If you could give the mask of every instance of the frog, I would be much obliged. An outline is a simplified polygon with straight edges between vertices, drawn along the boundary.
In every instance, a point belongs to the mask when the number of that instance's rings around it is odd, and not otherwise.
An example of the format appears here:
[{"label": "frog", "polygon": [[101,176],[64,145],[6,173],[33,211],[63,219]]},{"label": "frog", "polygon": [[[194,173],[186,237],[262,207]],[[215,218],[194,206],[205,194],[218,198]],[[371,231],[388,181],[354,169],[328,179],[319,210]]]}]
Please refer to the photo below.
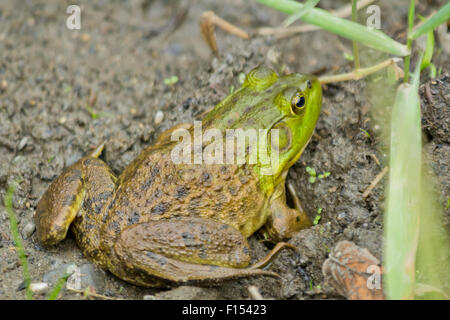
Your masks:
[{"label": "frog", "polygon": [[[203,116],[201,132],[211,129],[227,132],[234,129],[253,129],[258,131],[267,155],[277,154],[277,161],[266,161],[262,158],[252,162],[197,163],[193,161],[175,162],[173,158],[174,150],[179,147],[180,139],[174,139],[174,133],[186,132],[193,137],[195,129],[192,124],[183,123],[162,132],[154,144],[147,147],[117,176],[101,157],[105,143],[101,144],[85,156],[67,167],[50,185],[37,204],[34,218],[37,238],[44,247],[54,245],[62,241],[70,231],[82,253],[97,265],[125,281],[142,287],[168,287],[184,284],[220,283],[227,280],[260,275],[278,277],[278,274],[265,268],[283,248],[296,249],[286,241],[302,229],[311,226],[311,221],[296,195],[292,193],[294,205],[287,205],[286,180],[289,168],[296,163],[312,136],[321,111],[322,99],[321,85],[317,77],[296,73],[280,76],[269,67],[262,65],[253,69],[247,74],[241,87],[230,94]],[[248,238],[257,231],[277,244],[264,258],[250,266],[252,260]],[[211,144],[206,140],[200,144],[201,150]],[[248,160],[249,148],[244,148],[244,158]],[[270,139],[275,131],[278,139]]]}]

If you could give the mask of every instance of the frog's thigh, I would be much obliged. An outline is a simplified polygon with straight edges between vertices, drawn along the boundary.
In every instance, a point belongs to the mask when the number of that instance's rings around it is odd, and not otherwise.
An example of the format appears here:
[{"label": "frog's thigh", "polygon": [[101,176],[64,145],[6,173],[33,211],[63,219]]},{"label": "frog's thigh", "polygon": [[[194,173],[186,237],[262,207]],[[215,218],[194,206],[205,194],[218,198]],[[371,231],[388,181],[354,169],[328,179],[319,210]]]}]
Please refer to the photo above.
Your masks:
[{"label": "frog's thigh", "polygon": [[139,269],[152,276],[174,281],[180,281],[212,279],[217,280],[262,274],[273,275],[273,273],[257,269],[241,268],[248,265],[250,260],[248,243],[239,231],[228,225],[208,219],[192,217],[156,221],[142,223],[131,226],[122,231],[115,245],[115,251],[122,261],[132,269]]},{"label": "frog's thigh", "polygon": [[64,170],[58,178],[52,183],[39,202],[36,209],[35,220],[38,238],[40,242],[46,245],[54,244],[65,238],[68,228],[79,212],[86,197],[95,190],[100,193],[107,189],[113,188],[115,178],[111,178],[112,174],[106,164],[101,160],[96,158],[97,154],[93,155],[92,154],[81,159]]}]

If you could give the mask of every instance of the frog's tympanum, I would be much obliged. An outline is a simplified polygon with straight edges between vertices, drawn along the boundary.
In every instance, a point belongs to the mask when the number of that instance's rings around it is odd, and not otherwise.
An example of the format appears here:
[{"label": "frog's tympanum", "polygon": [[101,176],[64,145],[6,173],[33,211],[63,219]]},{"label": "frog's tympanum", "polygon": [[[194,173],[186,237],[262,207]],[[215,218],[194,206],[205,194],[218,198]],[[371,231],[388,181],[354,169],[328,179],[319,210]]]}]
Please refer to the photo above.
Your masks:
[{"label": "frog's tympanum", "polygon": [[[172,151],[180,141],[172,141],[173,128],[161,134],[155,144],[146,148],[117,178],[106,163],[98,158],[102,151],[103,145],[67,168],[50,186],[38,203],[35,216],[38,240],[44,245],[56,244],[65,238],[69,227],[83,253],[97,264],[122,279],[134,284],[149,287],[176,285],[180,283],[203,283],[256,275],[277,275],[263,268],[279,249],[290,245],[279,243],[263,260],[251,266],[247,238],[261,228],[275,242],[290,238],[295,232],[310,225],[310,220],[295,199],[296,209],[286,205],[285,179],[289,168],[297,161],[313,133],[321,108],[322,93],[320,84],[315,77],[295,74],[280,77],[268,67],[257,67],[248,74],[241,88],[228,96],[206,115],[202,122],[202,130],[217,129],[224,133],[228,129],[255,129],[266,141],[268,155],[276,150],[279,158],[270,175],[261,171],[265,165],[261,162],[199,164],[194,162],[173,163]],[[278,128],[278,142],[274,144],[270,137],[273,128]],[[193,134],[193,125],[179,125],[187,130]]]}]

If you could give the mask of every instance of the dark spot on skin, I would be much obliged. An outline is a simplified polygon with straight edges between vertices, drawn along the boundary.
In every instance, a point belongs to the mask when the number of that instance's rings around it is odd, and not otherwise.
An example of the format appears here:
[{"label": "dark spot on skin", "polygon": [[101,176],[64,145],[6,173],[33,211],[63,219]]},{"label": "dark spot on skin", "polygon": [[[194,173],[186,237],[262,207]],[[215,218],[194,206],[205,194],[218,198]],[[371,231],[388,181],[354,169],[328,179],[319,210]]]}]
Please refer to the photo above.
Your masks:
[{"label": "dark spot on skin", "polygon": [[300,217],[298,215],[296,218],[296,222],[300,222]]},{"label": "dark spot on skin", "polygon": [[89,223],[86,223],[85,228],[85,230],[89,231],[89,230],[93,229],[94,225]]},{"label": "dark spot on skin", "polygon": [[115,197],[110,203],[108,206],[108,210],[110,210],[114,205],[116,201]]},{"label": "dark spot on skin", "polygon": [[234,122],[233,119],[228,119],[227,124],[228,122],[228,124],[230,127],[233,123]]},{"label": "dark spot on skin", "polygon": [[139,221],[140,217],[139,213],[135,211],[129,218],[128,216],[128,225],[130,225],[137,224]]},{"label": "dark spot on skin", "polygon": [[147,251],[146,254],[146,256],[153,260],[158,264],[162,266],[163,266],[167,263],[167,259],[163,256],[158,255],[150,251]]},{"label": "dark spot on skin", "polygon": [[156,206],[152,208],[151,213],[156,214],[162,214],[166,212],[168,208],[168,204],[164,202],[157,204]]},{"label": "dark spot on skin", "polygon": [[246,123],[247,125],[247,126],[251,127],[255,125],[257,123],[253,120],[255,119],[248,119]]},{"label": "dark spot on skin", "polygon": [[195,238],[194,235],[188,232],[183,232],[181,235],[184,240],[190,240]]},{"label": "dark spot on skin", "polygon": [[179,200],[180,200],[185,197],[185,196],[189,194],[189,193],[188,189],[184,186],[180,186],[182,187],[177,187],[175,194],[175,198]]},{"label": "dark spot on skin", "polygon": [[81,179],[81,171],[77,169],[73,169],[68,176],[65,177],[65,182],[69,183],[72,182],[77,181]]},{"label": "dark spot on skin", "polygon": [[244,113],[248,113],[252,108],[252,106],[250,105],[246,107],[244,111]]},{"label": "dark spot on skin", "polygon": [[69,206],[73,205],[76,200],[76,196],[74,193],[73,195],[69,195],[65,196],[64,200],[63,201],[63,205],[68,206]]},{"label": "dark spot on skin", "polygon": [[99,214],[101,211],[103,207],[103,203],[99,201],[95,202],[94,203],[93,209],[96,214]]},{"label": "dark spot on skin", "polygon": [[119,210],[118,210],[114,212],[115,216],[122,217],[125,215],[123,211]]},{"label": "dark spot on skin", "polygon": [[152,168],[150,177],[147,180],[143,185],[142,183],[141,190],[145,190],[149,188],[153,183],[155,178],[160,172],[160,170],[158,166],[156,165],[155,164]]},{"label": "dark spot on skin", "polygon": [[205,260],[208,259],[208,255],[205,249],[203,247],[200,251],[198,256],[200,256],[198,257]]},{"label": "dark spot on skin", "polygon": [[231,195],[236,196],[238,193],[238,188],[231,186],[229,186],[228,189]]},{"label": "dark spot on skin", "polygon": [[246,184],[249,180],[249,177],[247,176],[239,176],[239,179],[242,184]]},{"label": "dark spot on skin", "polygon": [[111,231],[114,231],[116,234],[121,231],[120,230],[119,225],[117,221],[113,221],[108,225],[108,229]]},{"label": "dark spot on skin", "polygon": [[201,225],[200,228],[200,240],[205,241],[209,240],[210,236],[210,233],[209,233],[207,228],[203,225]]},{"label": "dark spot on skin", "polygon": [[100,193],[97,197],[97,199],[103,200],[107,200],[112,196],[112,192],[108,191],[107,191]]},{"label": "dark spot on skin", "polygon": [[205,172],[202,175],[202,180],[203,186],[210,186],[211,184],[211,175],[209,173]]},{"label": "dark spot on skin", "polygon": [[233,96],[232,103],[232,104],[236,104],[238,102],[239,98],[239,96],[235,96],[234,98]]},{"label": "dark spot on skin", "polygon": [[230,227],[226,224],[223,224],[219,229],[220,230],[226,230]]}]

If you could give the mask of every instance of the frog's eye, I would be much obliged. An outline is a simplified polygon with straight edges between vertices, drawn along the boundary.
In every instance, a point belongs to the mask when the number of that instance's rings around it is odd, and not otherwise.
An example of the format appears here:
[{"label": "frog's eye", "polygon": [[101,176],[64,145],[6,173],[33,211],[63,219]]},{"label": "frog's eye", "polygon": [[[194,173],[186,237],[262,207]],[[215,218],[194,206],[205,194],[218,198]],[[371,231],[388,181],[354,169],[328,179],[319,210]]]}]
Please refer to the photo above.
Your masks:
[{"label": "frog's eye", "polygon": [[294,113],[297,114],[301,113],[304,109],[306,104],[306,98],[303,92],[299,91],[297,91],[293,96],[291,100],[291,108]]}]

